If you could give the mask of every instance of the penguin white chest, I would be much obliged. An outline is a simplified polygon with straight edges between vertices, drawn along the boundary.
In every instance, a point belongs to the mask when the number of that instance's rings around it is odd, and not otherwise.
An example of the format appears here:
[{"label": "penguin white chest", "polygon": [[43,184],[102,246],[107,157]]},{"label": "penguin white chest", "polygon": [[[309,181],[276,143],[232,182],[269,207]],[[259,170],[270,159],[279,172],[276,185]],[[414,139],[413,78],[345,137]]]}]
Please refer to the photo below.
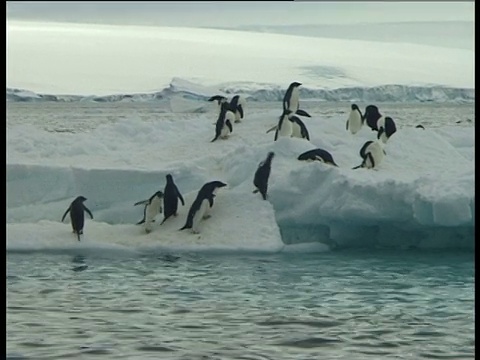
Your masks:
[{"label": "penguin white chest", "polygon": [[292,122],[292,137],[303,138],[301,128],[299,124],[295,122]]},{"label": "penguin white chest", "polygon": [[192,221],[192,232],[197,233],[199,232],[199,225],[202,219],[207,215],[210,208],[209,200],[207,199],[203,199],[205,200],[202,200],[201,204],[198,210],[194,215]]},{"label": "penguin white chest", "polygon": [[281,124],[278,130],[278,136],[287,137],[291,137],[293,132],[293,125],[291,121],[287,118],[285,117],[281,123]]},{"label": "penguin white chest", "polygon": [[366,153],[370,153],[375,163],[373,164],[371,163],[369,158],[367,156],[366,167],[369,168],[373,168],[378,166],[382,161],[384,157],[384,151],[382,145],[377,141],[375,141],[366,149]]},{"label": "penguin white chest", "polygon": [[297,87],[295,87],[292,91],[289,103],[289,109],[295,112],[299,109],[299,95],[300,97],[299,88]]},{"label": "penguin white chest", "polygon": [[352,110],[350,113],[348,120],[349,129],[352,134],[355,134],[361,129],[362,125],[362,119],[359,112],[356,110]]},{"label": "penguin white chest", "polygon": [[388,138],[385,127],[385,118],[386,117],[382,116],[377,120],[377,128],[380,133],[381,130],[381,134],[379,138],[384,144],[387,142]]}]

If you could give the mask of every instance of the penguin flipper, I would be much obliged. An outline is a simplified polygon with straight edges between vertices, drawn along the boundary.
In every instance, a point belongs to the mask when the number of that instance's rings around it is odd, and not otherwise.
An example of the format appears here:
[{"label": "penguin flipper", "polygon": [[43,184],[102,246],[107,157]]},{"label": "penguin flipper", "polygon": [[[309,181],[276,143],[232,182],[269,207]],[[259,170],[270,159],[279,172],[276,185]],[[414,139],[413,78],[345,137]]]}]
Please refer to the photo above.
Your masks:
[{"label": "penguin flipper", "polygon": [[278,127],[278,125],[274,125],[273,127],[268,130],[267,131],[266,133],[268,134],[270,132],[277,129]]},{"label": "penguin flipper", "polygon": [[66,216],[71,209],[71,207],[70,205],[62,217],[61,222],[63,222]]},{"label": "penguin flipper", "polygon": [[346,131],[347,129],[348,131],[349,123],[347,119],[346,126]]},{"label": "penguin flipper", "polygon": [[84,205],[83,204],[84,209],[89,215],[91,218],[92,220],[93,218],[93,216],[90,210]]},{"label": "penguin flipper", "polygon": [[140,205],[147,205],[149,202],[149,200],[145,200],[137,202],[133,205],[135,206]]},{"label": "penguin flipper", "polygon": [[139,225],[144,223],[145,222],[145,218],[143,218],[143,219],[136,223],[136,225]]},{"label": "penguin flipper", "polygon": [[239,107],[237,107],[240,114],[240,116],[243,120],[244,114],[244,113],[242,105],[241,104],[237,106]]},{"label": "penguin flipper", "polygon": [[226,120],[226,121],[225,123],[228,128],[229,128],[230,132],[233,132],[233,128],[231,123],[230,120]]}]

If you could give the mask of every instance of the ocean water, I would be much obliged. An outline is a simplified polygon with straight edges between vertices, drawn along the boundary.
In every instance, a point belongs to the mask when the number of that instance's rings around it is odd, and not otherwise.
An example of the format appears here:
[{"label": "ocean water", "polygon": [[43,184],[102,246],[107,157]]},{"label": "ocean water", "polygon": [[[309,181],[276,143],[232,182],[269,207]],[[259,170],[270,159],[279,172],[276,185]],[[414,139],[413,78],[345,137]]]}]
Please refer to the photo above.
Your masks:
[{"label": "ocean water", "polygon": [[[263,254],[234,252],[172,253],[150,253],[65,250],[46,249],[38,251],[31,249],[7,252],[7,359],[66,359],[70,358],[129,359],[407,359],[473,359],[475,346],[474,325],[474,251],[438,250],[419,250],[339,249],[328,252]],[[87,132],[103,124],[131,117],[144,121],[196,117],[195,113],[173,113],[166,103],[9,103],[7,110],[7,137],[9,126],[28,124],[53,132]],[[474,104],[382,104],[381,108],[401,124],[440,127],[444,125],[471,126],[474,121]],[[303,101],[302,108],[325,117],[347,114],[349,104]],[[252,103],[248,104],[250,111],[266,112],[278,107],[278,103]]]},{"label": "ocean water", "polygon": [[196,254],[192,253],[135,255],[86,254],[43,252],[9,253],[7,257],[7,359],[66,359],[70,358],[127,359],[424,359],[474,359],[474,257],[472,253],[431,251],[390,251],[369,249],[336,251],[312,254]]}]

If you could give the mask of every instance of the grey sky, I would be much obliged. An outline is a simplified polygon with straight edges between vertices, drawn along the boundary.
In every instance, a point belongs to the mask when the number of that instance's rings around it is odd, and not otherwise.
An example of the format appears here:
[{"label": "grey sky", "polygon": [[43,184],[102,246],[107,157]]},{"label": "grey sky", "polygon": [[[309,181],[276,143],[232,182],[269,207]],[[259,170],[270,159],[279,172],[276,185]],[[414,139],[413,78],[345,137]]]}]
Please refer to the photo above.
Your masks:
[{"label": "grey sky", "polygon": [[345,1],[327,2],[298,2],[164,2],[100,2],[85,1],[49,2],[7,1],[7,19],[78,22],[91,22],[95,23],[175,26],[230,27],[256,25],[274,25],[339,24],[382,22],[432,21],[474,21],[474,2],[413,2],[349,2]]}]

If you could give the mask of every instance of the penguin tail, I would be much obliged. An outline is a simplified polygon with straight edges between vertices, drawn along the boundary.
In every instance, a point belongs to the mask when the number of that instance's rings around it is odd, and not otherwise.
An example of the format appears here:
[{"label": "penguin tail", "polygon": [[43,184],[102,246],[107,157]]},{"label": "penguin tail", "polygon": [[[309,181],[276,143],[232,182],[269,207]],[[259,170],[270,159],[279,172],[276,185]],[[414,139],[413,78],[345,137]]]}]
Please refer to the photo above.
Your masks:
[{"label": "penguin tail", "polygon": [[216,137],[210,141],[212,143],[217,140],[218,137]]},{"label": "penguin tail", "polygon": [[260,191],[257,189],[255,189],[255,191],[254,189],[252,193],[256,194],[257,193]]},{"label": "penguin tail", "polygon": [[79,242],[81,241],[80,236],[81,235],[80,232],[77,232],[77,238]]},{"label": "penguin tail", "polygon": [[145,219],[143,219],[138,222],[135,224],[138,225],[143,224],[145,221]]}]

